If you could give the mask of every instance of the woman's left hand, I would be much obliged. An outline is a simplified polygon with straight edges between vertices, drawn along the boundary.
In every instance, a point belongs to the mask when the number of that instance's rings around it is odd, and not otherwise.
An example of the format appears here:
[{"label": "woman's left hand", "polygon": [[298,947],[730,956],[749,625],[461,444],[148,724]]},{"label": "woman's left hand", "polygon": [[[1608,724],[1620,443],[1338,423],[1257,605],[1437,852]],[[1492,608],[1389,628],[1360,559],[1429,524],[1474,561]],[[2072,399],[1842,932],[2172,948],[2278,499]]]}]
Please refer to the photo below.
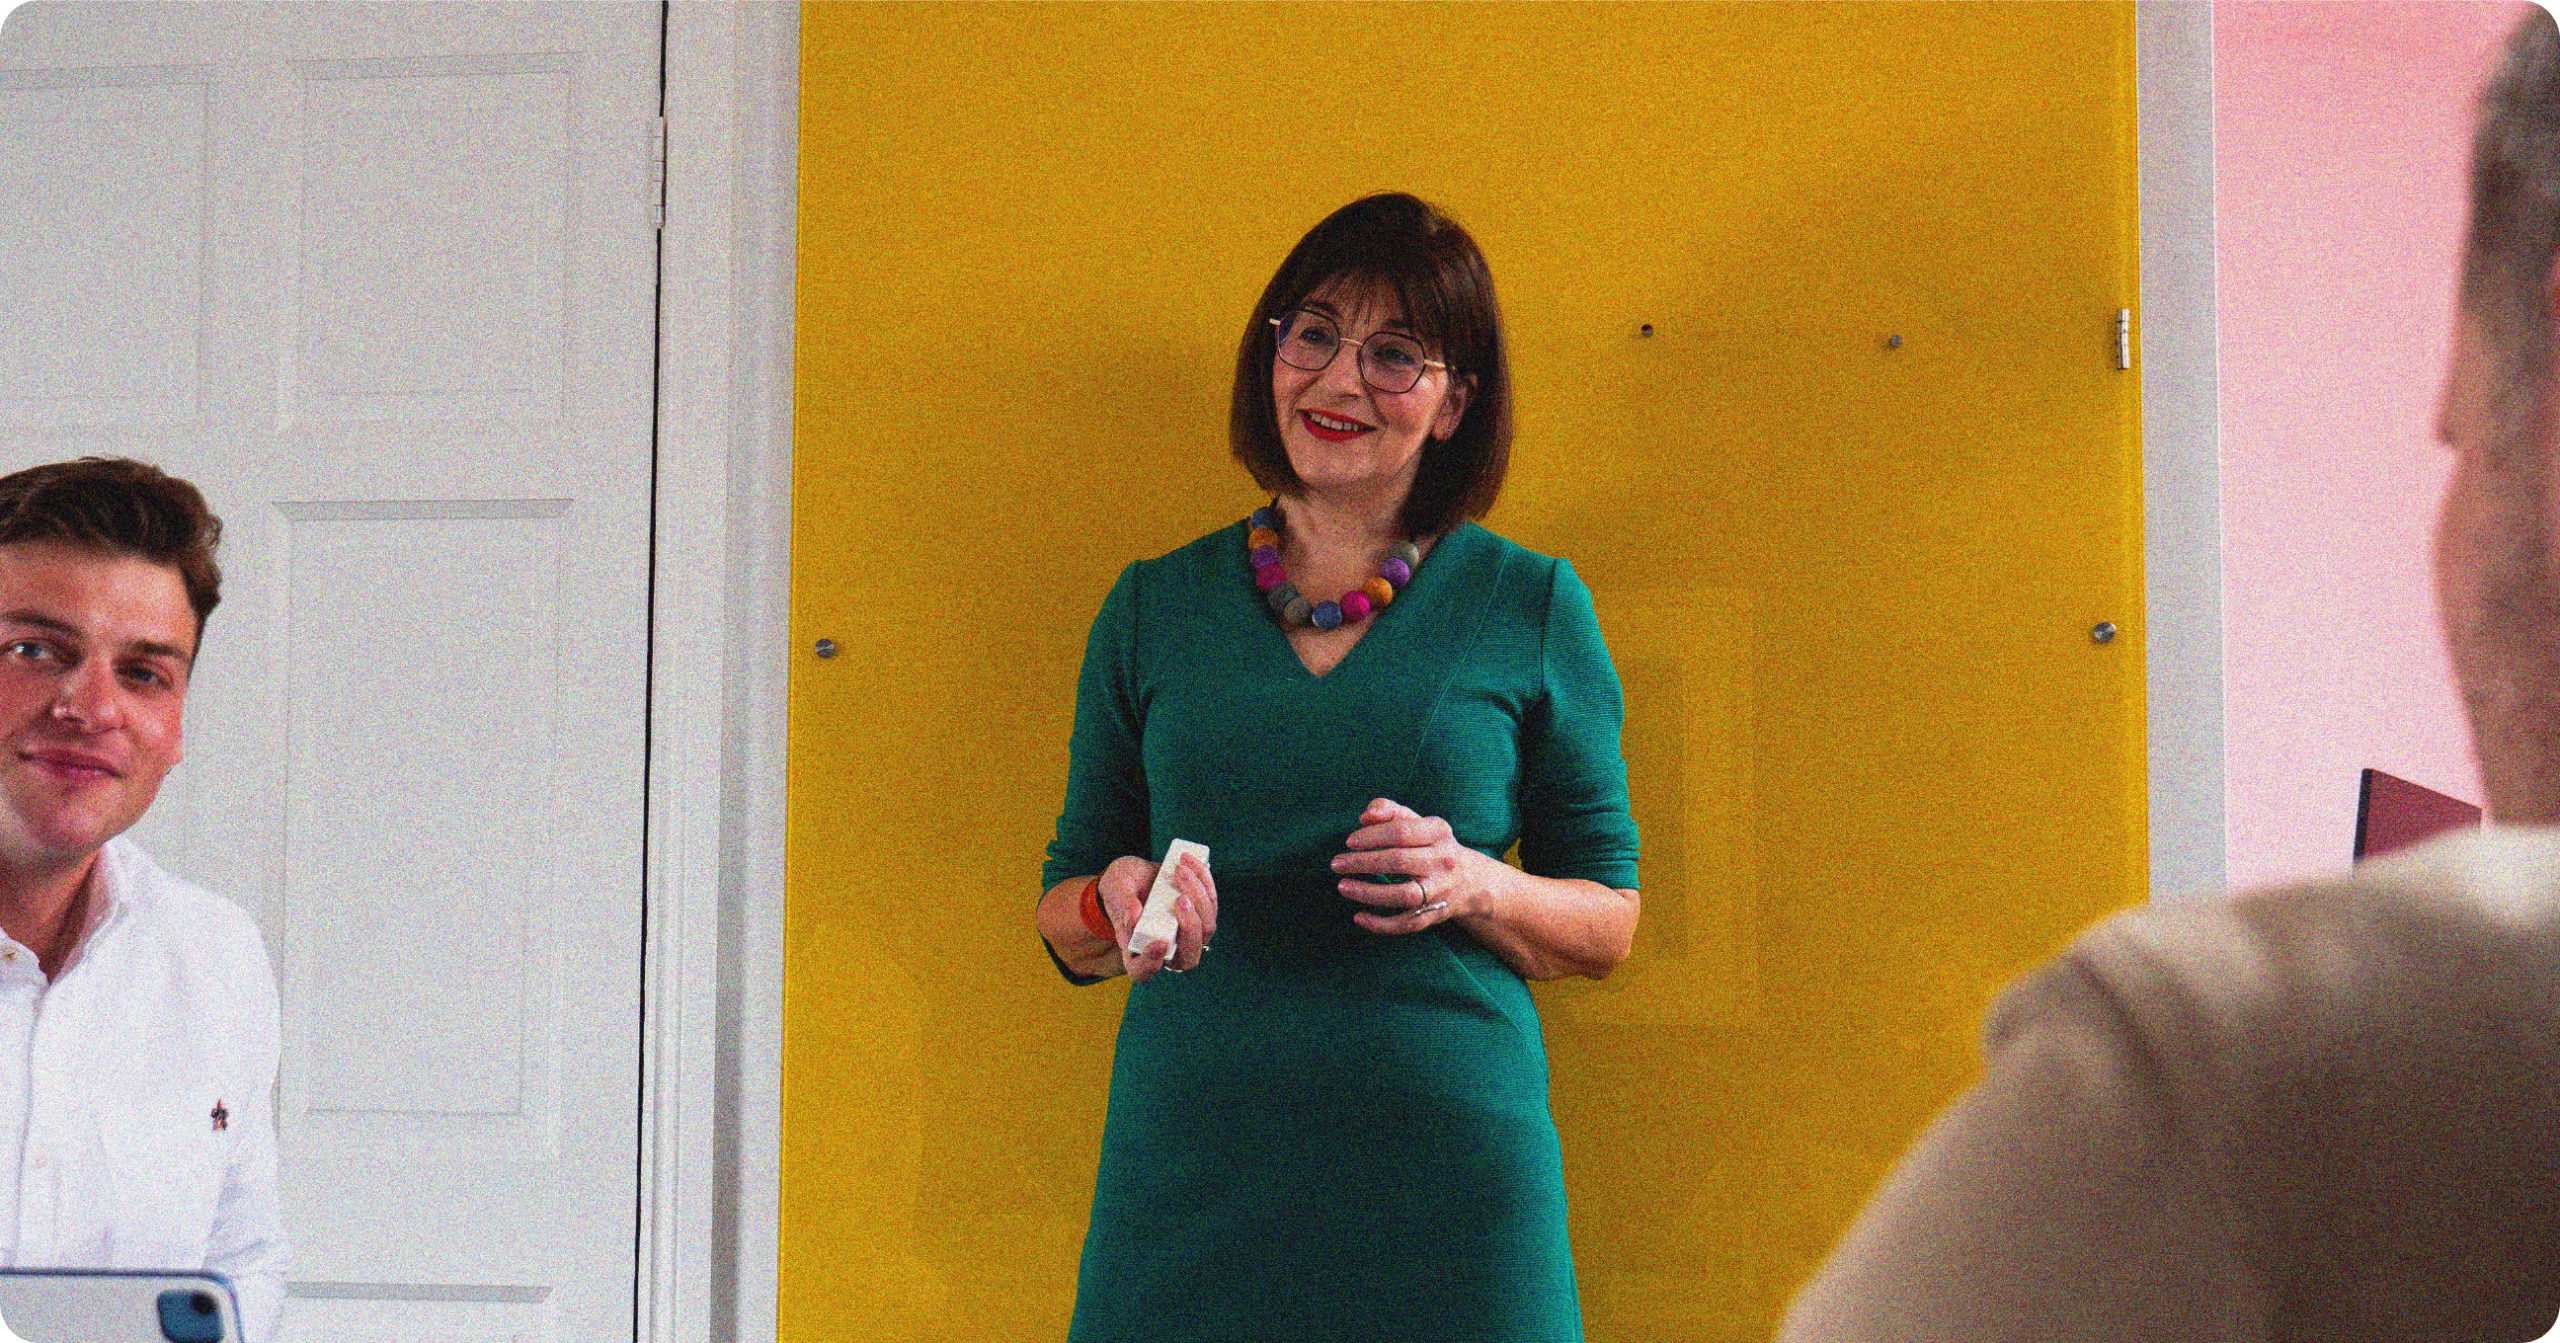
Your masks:
[{"label": "woman's left hand", "polygon": [[[1333,860],[1332,869],[1345,878],[1337,884],[1343,896],[1375,908],[1356,913],[1353,921],[1363,928],[1381,934],[1409,934],[1478,909],[1493,883],[1512,870],[1508,866],[1456,841],[1451,827],[1443,818],[1423,815],[1388,798],[1374,799],[1361,814],[1361,828],[1349,834],[1345,851]],[[1408,880],[1391,883],[1366,880],[1369,874],[1399,875]]]}]

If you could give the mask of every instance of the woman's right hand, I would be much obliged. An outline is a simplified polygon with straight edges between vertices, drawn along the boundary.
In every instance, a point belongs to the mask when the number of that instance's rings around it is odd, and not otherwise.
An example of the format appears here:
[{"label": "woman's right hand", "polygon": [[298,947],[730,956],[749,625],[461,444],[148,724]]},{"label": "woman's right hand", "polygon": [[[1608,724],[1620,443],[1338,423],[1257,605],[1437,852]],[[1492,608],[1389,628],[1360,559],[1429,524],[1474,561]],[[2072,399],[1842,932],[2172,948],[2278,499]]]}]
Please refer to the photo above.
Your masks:
[{"label": "woman's right hand", "polygon": [[1134,958],[1125,951],[1161,865],[1133,855],[1116,859],[1101,873],[1099,899],[1113,927],[1123,966],[1133,982],[1143,982],[1164,968],[1179,974],[1197,966],[1216,928],[1216,891],[1205,865],[1188,855],[1174,874],[1179,893],[1174,908],[1177,930],[1173,943],[1153,943]]}]

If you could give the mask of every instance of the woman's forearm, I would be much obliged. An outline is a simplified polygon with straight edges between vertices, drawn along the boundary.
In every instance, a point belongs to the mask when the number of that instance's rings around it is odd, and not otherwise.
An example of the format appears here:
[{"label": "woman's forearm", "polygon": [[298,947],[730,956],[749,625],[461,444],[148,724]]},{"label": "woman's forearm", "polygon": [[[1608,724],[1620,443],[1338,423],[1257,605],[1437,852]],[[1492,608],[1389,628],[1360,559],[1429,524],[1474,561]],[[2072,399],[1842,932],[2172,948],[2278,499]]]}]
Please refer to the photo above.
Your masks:
[{"label": "woman's forearm", "polygon": [[1037,905],[1035,919],[1038,930],[1063,963],[1080,976],[1115,976],[1125,972],[1119,947],[1113,939],[1095,934],[1085,923],[1080,908],[1083,891],[1093,876],[1076,876],[1047,891]]},{"label": "woman's forearm", "polygon": [[1501,863],[1500,872],[1484,882],[1471,907],[1455,920],[1525,980],[1548,980],[1576,975],[1603,978],[1630,954],[1640,903],[1638,891],[1612,889],[1590,880],[1537,877]]}]

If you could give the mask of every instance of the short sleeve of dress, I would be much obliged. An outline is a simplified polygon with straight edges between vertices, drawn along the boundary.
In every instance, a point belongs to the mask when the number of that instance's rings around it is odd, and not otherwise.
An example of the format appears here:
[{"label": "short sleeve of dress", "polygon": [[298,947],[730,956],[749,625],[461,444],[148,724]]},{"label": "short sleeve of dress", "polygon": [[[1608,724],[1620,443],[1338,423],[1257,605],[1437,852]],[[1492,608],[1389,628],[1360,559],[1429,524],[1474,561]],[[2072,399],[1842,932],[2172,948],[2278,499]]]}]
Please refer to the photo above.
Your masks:
[{"label": "short sleeve of dress", "polygon": [[[1135,645],[1140,570],[1135,563],[1125,568],[1103,602],[1090,630],[1078,682],[1065,801],[1043,863],[1042,893],[1073,877],[1097,873],[1119,856],[1143,852],[1148,846],[1149,806],[1141,752],[1142,721],[1136,688]],[[1076,983],[1099,982],[1068,970],[1051,948],[1049,954],[1063,976]]]},{"label": "short sleeve of dress", "polygon": [[1524,869],[1538,876],[1588,879],[1615,889],[1637,889],[1638,835],[1629,806],[1621,741],[1624,713],[1623,691],[1603,640],[1589,589],[1561,558],[1553,566],[1544,639],[1543,694],[1523,723],[1520,857]]}]

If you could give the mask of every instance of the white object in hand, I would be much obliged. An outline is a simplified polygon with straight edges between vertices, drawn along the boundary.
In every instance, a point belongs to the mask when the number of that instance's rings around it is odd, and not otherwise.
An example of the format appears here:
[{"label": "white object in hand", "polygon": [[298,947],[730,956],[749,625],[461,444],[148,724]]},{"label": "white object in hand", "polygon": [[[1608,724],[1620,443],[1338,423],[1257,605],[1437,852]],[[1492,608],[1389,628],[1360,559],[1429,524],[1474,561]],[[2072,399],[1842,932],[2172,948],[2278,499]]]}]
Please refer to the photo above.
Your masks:
[{"label": "white object in hand", "polygon": [[1197,856],[1205,870],[1209,859],[1209,849],[1200,843],[1176,838],[1169,846],[1130,938],[1126,954],[1134,959],[1156,943],[1173,944],[1179,926],[1173,909],[1181,891],[1174,882],[1177,867],[1184,855]]}]

